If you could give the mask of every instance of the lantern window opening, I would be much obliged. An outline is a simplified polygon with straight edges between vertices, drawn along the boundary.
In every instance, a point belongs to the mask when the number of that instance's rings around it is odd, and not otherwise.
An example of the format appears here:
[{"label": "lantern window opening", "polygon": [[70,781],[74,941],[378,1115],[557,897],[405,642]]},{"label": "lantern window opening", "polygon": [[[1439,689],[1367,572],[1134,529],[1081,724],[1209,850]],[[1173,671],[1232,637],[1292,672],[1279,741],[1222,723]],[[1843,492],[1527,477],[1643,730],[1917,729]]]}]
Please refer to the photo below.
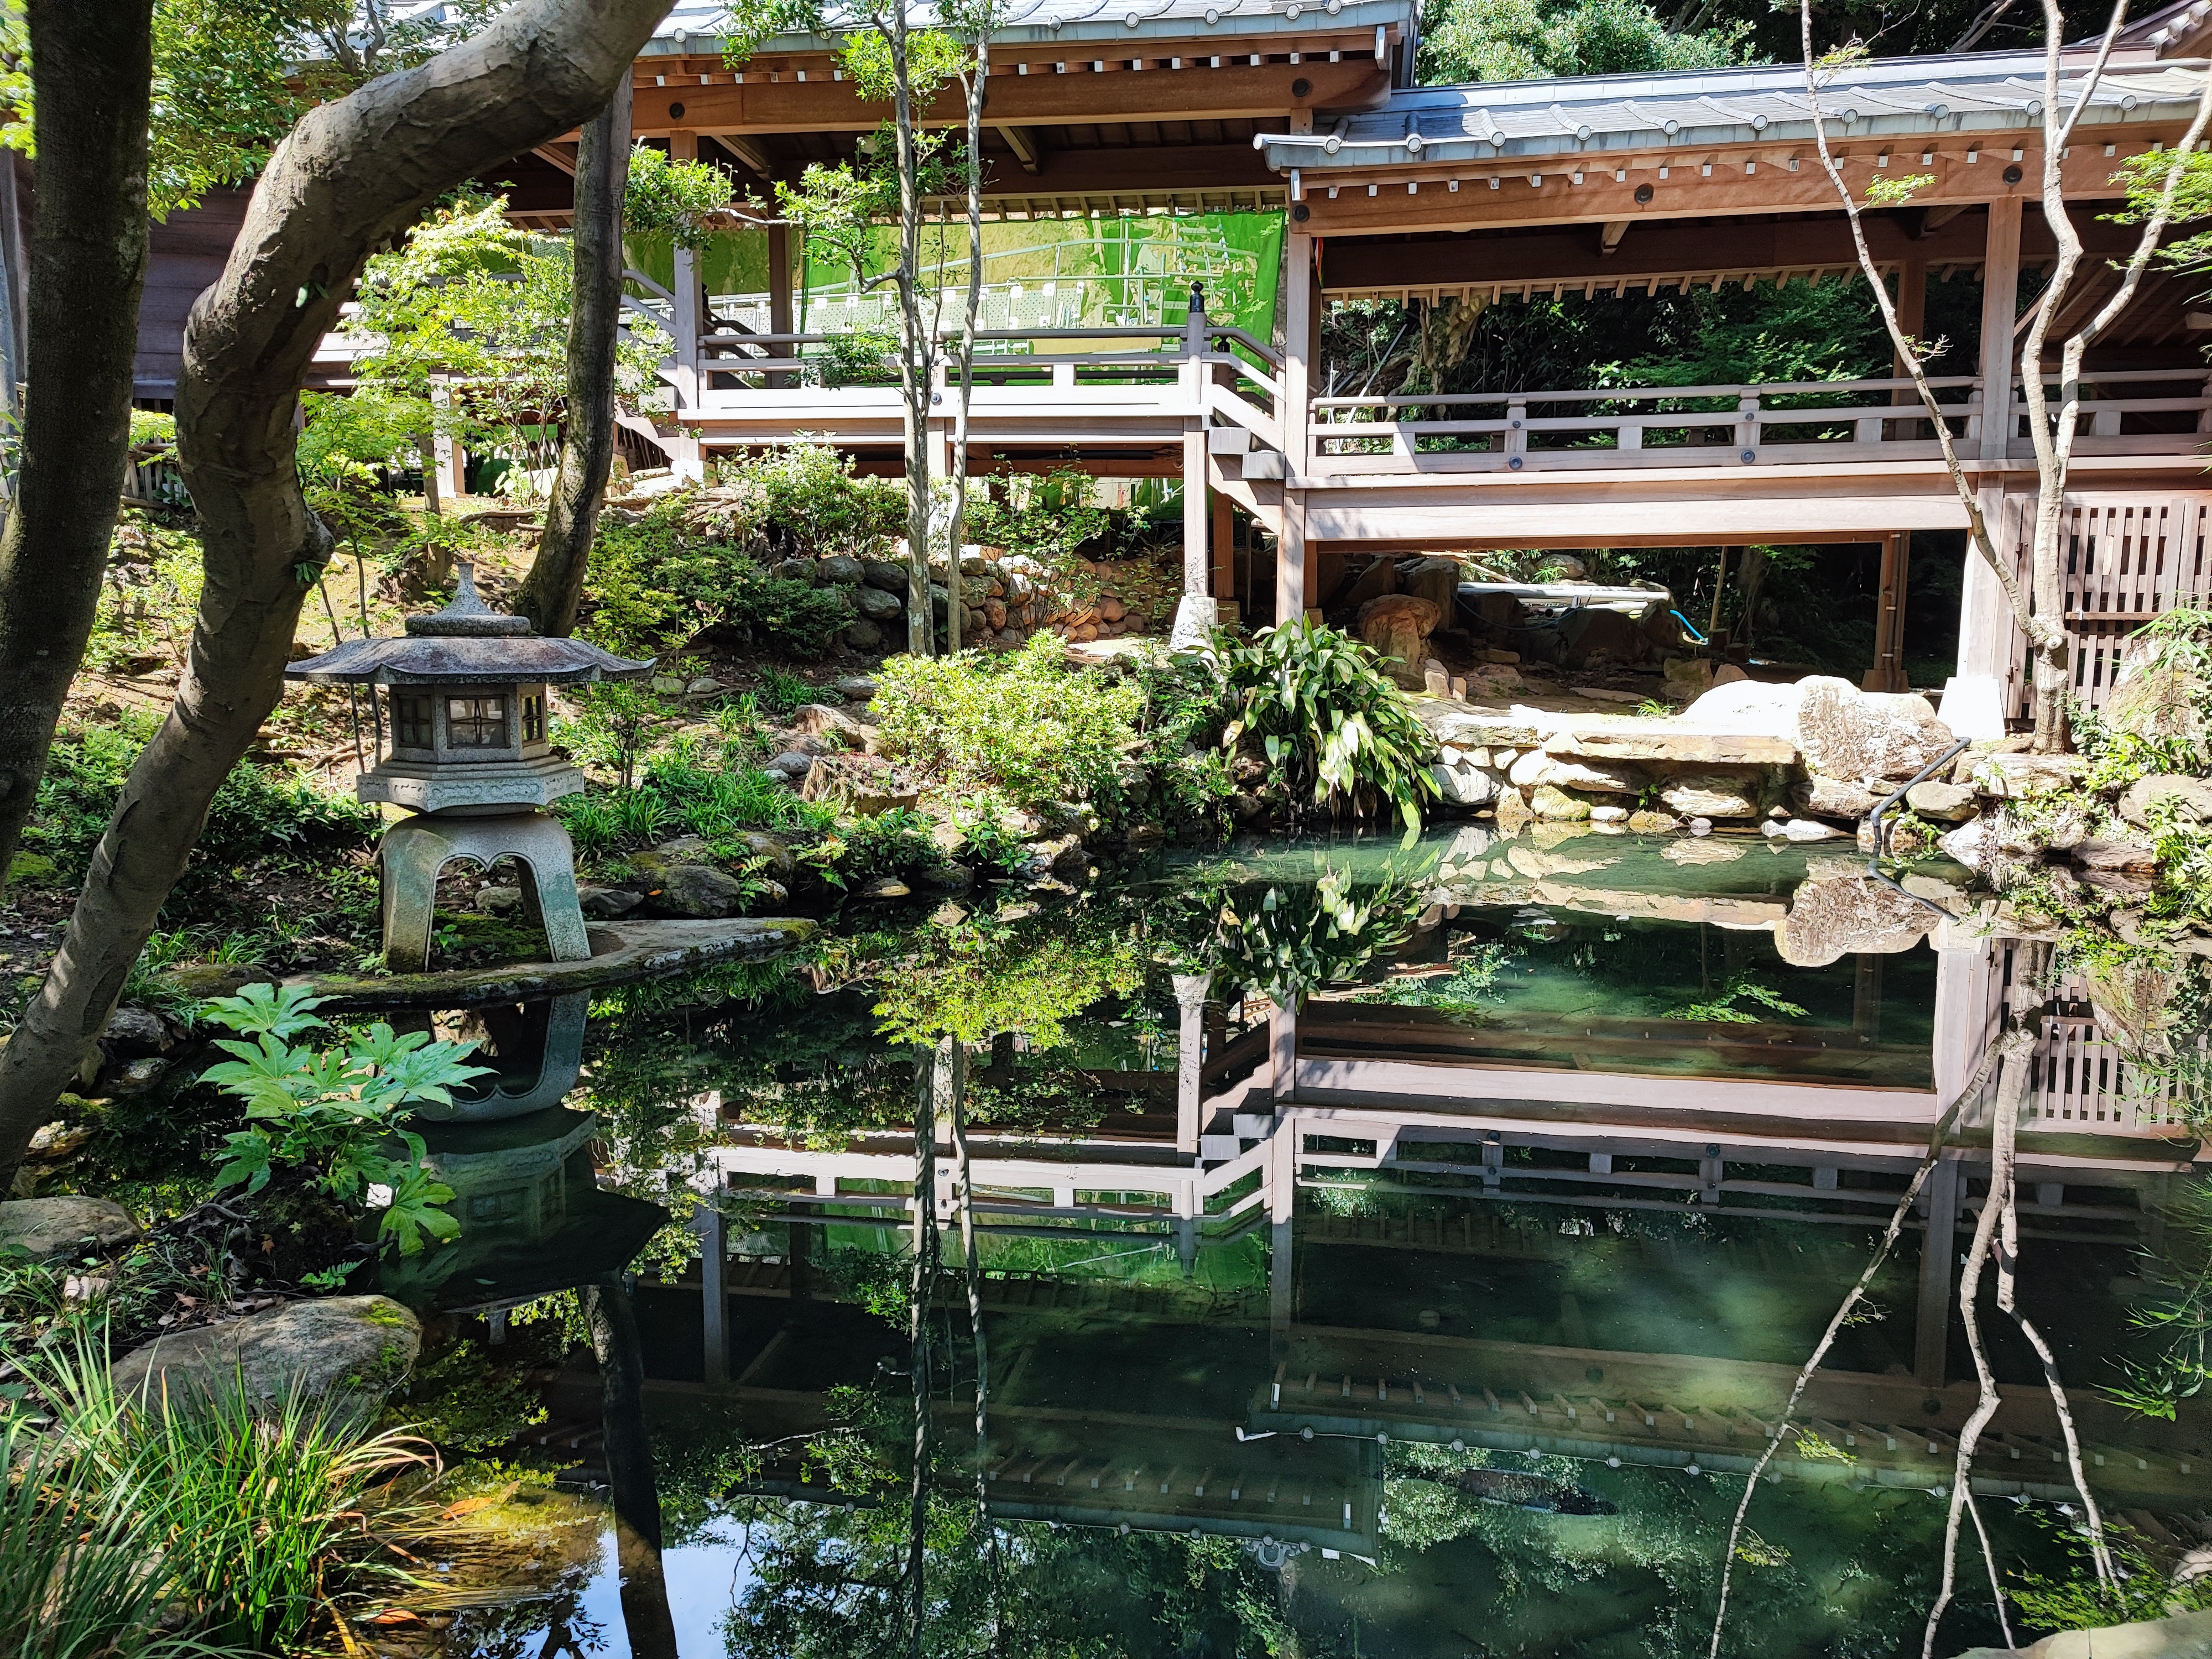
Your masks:
[{"label": "lantern window opening", "polygon": [[452,749],[503,749],[509,746],[506,698],[497,696],[450,696],[447,700],[448,744]]},{"label": "lantern window opening", "polygon": [[425,750],[434,750],[434,699],[428,696],[395,692],[392,696],[394,741],[398,747]]},{"label": "lantern window opening", "polygon": [[546,736],[543,696],[535,693],[525,695],[521,699],[522,736],[524,744],[535,744],[544,741]]}]

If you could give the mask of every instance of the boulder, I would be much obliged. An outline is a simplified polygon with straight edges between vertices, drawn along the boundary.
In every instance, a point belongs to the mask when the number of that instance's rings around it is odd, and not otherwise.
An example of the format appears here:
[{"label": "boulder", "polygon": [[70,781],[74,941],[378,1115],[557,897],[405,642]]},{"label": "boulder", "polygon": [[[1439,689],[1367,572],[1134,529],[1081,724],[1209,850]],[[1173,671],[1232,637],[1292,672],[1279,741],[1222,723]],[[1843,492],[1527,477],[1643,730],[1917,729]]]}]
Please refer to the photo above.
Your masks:
[{"label": "boulder", "polygon": [[866,732],[859,722],[841,708],[816,702],[799,706],[791,714],[790,726],[795,732],[824,739],[830,746],[859,747],[865,742]]},{"label": "boulder", "polygon": [[2207,732],[2203,708],[2212,697],[2212,691],[2198,676],[2177,666],[2145,666],[2126,672],[2110,695],[2102,713],[2109,729],[2148,739],[2201,739]]},{"label": "boulder", "polygon": [[766,870],[781,881],[789,881],[796,874],[798,866],[795,856],[787,844],[777,836],[761,830],[739,831],[735,839],[745,847],[750,855],[767,860]]},{"label": "boulder", "polygon": [[522,903],[522,895],[520,888],[513,885],[495,884],[483,887],[477,896],[477,908],[483,914],[495,917],[504,917],[520,915]]},{"label": "boulder", "polygon": [[1799,812],[1814,817],[1858,819],[1870,813],[1883,797],[1856,782],[1814,775],[1790,787],[1790,799]]},{"label": "boulder", "polygon": [[1957,1659],[2212,1659],[2212,1611],[2197,1611],[2162,1619],[2065,1632],[2045,1637],[2021,1650],[1977,1648],[1960,1654]]},{"label": "boulder", "polygon": [[2059,791],[2073,785],[2087,763],[2076,755],[1997,753],[1983,757],[1974,767],[1972,775],[1983,793],[2005,799],[2030,799]]},{"label": "boulder", "polygon": [[1865,694],[1840,678],[1814,677],[1800,683],[1795,738],[1808,769],[1832,777],[1864,780],[1908,778],[1940,758],[1955,741],[1925,698],[1911,694]]},{"label": "boulder", "polygon": [[1426,639],[1441,619],[1437,607],[1428,600],[1407,594],[1391,594],[1370,601],[1358,612],[1358,632],[1366,643],[1385,659],[1384,668],[1401,684],[1413,690],[1423,689],[1418,665],[1426,654]]},{"label": "boulder", "polygon": [[1680,829],[1680,821],[1671,814],[1645,808],[1632,811],[1626,821],[1629,830],[1634,833],[1656,835],[1670,834]]},{"label": "boulder", "polygon": [[817,561],[815,574],[817,581],[853,586],[862,582],[866,574],[864,562],[849,555],[836,554]]},{"label": "boulder", "polygon": [[848,625],[842,631],[841,637],[846,645],[857,651],[871,652],[881,649],[885,640],[883,632],[877,623],[864,617]]},{"label": "boulder", "polygon": [[1536,785],[1530,793],[1529,807],[1538,819],[1554,822],[1576,822],[1588,819],[1590,813],[1589,804],[1550,783]]},{"label": "boulder", "polygon": [[2129,842],[2097,838],[2084,838],[2072,847],[2069,853],[2075,862],[2089,870],[2148,872],[2156,869],[2158,861],[2155,851],[2148,846]]},{"label": "boulder", "polygon": [[1913,786],[1905,797],[1905,804],[1914,812],[1923,818],[1954,823],[1961,822],[1973,816],[1977,810],[1975,792],[1970,787],[1949,782],[1940,778],[1930,778]]},{"label": "boulder", "polygon": [[861,618],[880,624],[902,615],[905,608],[902,596],[871,584],[855,590],[855,605]]},{"label": "boulder", "polygon": [[884,560],[870,559],[862,561],[862,580],[868,587],[899,596],[902,606],[909,590],[909,571],[907,564]]},{"label": "boulder", "polygon": [[296,1390],[301,1399],[347,1414],[368,1413],[409,1374],[420,1352],[422,1330],[416,1316],[397,1302],[378,1295],[301,1300],[236,1320],[161,1337],[121,1357],[112,1370],[118,1397],[167,1395],[172,1402],[236,1389],[258,1406],[279,1406]]},{"label": "boulder", "polygon": [[834,688],[848,702],[865,704],[873,698],[878,690],[878,681],[866,676],[849,675],[837,678]]},{"label": "boulder", "polygon": [[744,884],[717,866],[657,849],[633,855],[629,862],[647,884],[642,904],[647,915],[667,918],[717,919],[739,915],[744,901]]},{"label": "boulder", "polygon": [[152,1011],[136,1007],[120,1007],[111,1014],[100,1036],[109,1053],[120,1059],[167,1054],[175,1045],[175,1040],[164,1019]]},{"label": "boulder", "polygon": [[1533,820],[1534,816],[1522,793],[1517,790],[1509,788],[1501,792],[1498,798],[1495,811],[1496,823],[1501,834],[1509,836],[1516,835]]},{"label": "boulder", "polygon": [[1684,724],[1701,730],[1773,737],[1795,741],[1801,686],[1796,684],[1777,684],[1743,678],[1714,685],[1696,698],[1679,717]]},{"label": "boulder", "polygon": [[119,1066],[103,1073],[100,1079],[99,1092],[106,1098],[125,1097],[147,1093],[157,1086],[171,1067],[172,1061],[155,1056],[143,1056],[121,1063]]},{"label": "boulder", "polygon": [[723,690],[721,682],[710,676],[700,676],[690,680],[686,685],[686,696],[692,697],[703,697],[711,696]]},{"label": "boulder", "polygon": [[106,1199],[73,1194],[0,1201],[0,1255],[18,1249],[40,1261],[83,1255],[105,1255],[137,1238],[140,1229],[123,1206]]},{"label": "boulder", "polygon": [[2212,823],[2212,779],[2179,775],[2154,775],[2136,780],[2124,793],[2118,804],[2119,815],[2129,823],[2140,826],[2148,824],[2155,810],[2170,810],[2177,821],[2186,823]]},{"label": "boulder", "polygon": [[1688,773],[1669,780],[1660,787],[1660,798],[1672,812],[1686,818],[1745,819],[1758,817],[1761,811],[1759,780],[1755,772],[1725,773],[1718,772]]},{"label": "boulder", "polygon": [[1976,818],[1940,837],[1938,844],[1944,855],[1970,870],[1979,870],[1984,859],[1985,841],[1988,831],[1985,821]]},{"label": "boulder", "polygon": [[848,754],[827,757],[814,763],[800,792],[805,799],[829,802],[860,815],[874,815],[897,806],[913,807],[919,805],[919,791],[901,782],[887,765],[865,755]]},{"label": "boulder", "polygon": [[1552,757],[1541,749],[1533,749],[1517,756],[1507,769],[1507,781],[1516,787],[1528,788],[1543,780],[1550,769]]},{"label": "boulder", "polygon": [[580,908],[586,917],[601,920],[617,919],[635,910],[642,902],[641,895],[625,889],[579,883],[577,890]]},{"label": "boulder", "polygon": [[1019,873],[1032,880],[1048,877],[1072,878],[1082,875],[1088,870],[1088,854],[1079,836],[1071,833],[1054,838],[1035,842],[1030,844],[1030,857]]},{"label": "boulder", "polygon": [[778,774],[794,782],[809,776],[816,763],[814,757],[794,750],[788,750],[778,754],[764,763],[763,769]]},{"label": "boulder", "polygon": [[1479,767],[1463,763],[1457,765],[1435,764],[1429,769],[1438,787],[1441,799],[1449,804],[1465,806],[1486,805],[1497,798],[1498,786],[1494,775]]},{"label": "boulder", "polygon": [[1847,833],[1832,825],[1813,819],[1794,817],[1783,821],[1769,821],[1762,826],[1762,831],[1769,839],[1782,839],[1795,842],[1811,842],[1844,838]]},{"label": "boulder", "polygon": [[1663,684],[1668,696],[1677,697],[1696,697],[1707,691],[1712,684],[1712,664],[1707,658],[1673,657],[1663,661],[1662,672]]},{"label": "boulder", "polygon": [[854,893],[855,898],[866,901],[884,901],[905,898],[912,896],[912,889],[894,875],[880,875],[869,880]]},{"label": "boulder", "polygon": [[1618,763],[1545,756],[1547,763],[1535,780],[1564,788],[1605,793],[1640,795],[1648,786],[1649,779],[1637,768]]},{"label": "boulder", "polygon": [[1630,815],[1628,809],[1616,805],[1593,805],[1589,810],[1590,819],[1594,823],[1625,825]]},{"label": "boulder", "polygon": [[1832,861],[1816,866],[1792,896],[1789,912],[1776,930],[1777,951],[1786,963],[1802,967],[1822,966],[1854,953],[1896,953],[1913,947],[1939,920],[1929,908],[1856,866]]}]

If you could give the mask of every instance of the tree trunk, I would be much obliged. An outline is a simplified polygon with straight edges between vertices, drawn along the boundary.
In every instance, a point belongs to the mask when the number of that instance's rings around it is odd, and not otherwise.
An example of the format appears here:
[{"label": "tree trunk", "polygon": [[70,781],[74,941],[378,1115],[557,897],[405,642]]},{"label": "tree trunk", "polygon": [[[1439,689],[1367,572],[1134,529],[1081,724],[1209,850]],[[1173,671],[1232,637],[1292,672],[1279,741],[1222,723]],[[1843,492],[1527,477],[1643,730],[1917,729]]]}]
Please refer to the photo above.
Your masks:
[{"label": "tree trunk", "polygon": [[[934,648],[933,611],[929,579],[932,518],[929,418],[935,365],[934,331],[923,320],[921,301],[920,248],[921,218],[919,179],[920,161],[914,115],[907,0],[892,0],[887,27],[894,81],[894,123],[900,206],[899,251],[895,284],[900,307],[900,356],[906,474],[909,492],[908,526],[909,559],[908,650],[918,657],[932,655]],[[954,550],[947,582],[949,619],[962,599],[957,555]]]},{"label": "tree trunk", "polygon": [[307,114],[270,158],[221,278],[195,302],[187,326],[178,400],[182,469],[201,519],[205,579],[185,672],[169,714],[131,771],[43,988],[0,1054],[0,1189],[108,1013],[197,838],[214,795],[281,696],[300,605],[330,555],[331,537],[306,504],[297,477],[295,410],[307,366],[371,253],[399,235],[441,195],[477,173],[557,136],[603,107],[667,7],[668,0],[521,0],[483,33],[412,70],[386,76]]},{"label": "tree trunk", "polygon": [[589,553],[613,457],[617,351],[623,280],[623,213],[630,146],[632,88],[624,76],[606,109],[582,128],[575,174],[571,315],[567,351],[568,386],[561,454],[544,529],[531,569],[517,596],[516,607],[542,635],[566,636],[574,631],[588,568]]},{"label": "tree trunk", "polygon": [[662,1528],[650,1438],[645,1416],[642,1349],[630,1292],[619,1274],[577,1290],[601,1378],[604,1443],[617,1550],[619,1599],[634,1659],[675,1659],[678,1650],[662,1561]]},{"label": "tree trunk", "polygon": [[89,6],[64,0],[32,0],[27,18],[37,77],[34,179],[38,208],[29,247],[29,343],[19,486],[0,544],[0,882],[3,885],[36,795],[66,695],[94,623],[127,459],[137,315],[148,251],[147,183],[151,66],[151,0]]}]

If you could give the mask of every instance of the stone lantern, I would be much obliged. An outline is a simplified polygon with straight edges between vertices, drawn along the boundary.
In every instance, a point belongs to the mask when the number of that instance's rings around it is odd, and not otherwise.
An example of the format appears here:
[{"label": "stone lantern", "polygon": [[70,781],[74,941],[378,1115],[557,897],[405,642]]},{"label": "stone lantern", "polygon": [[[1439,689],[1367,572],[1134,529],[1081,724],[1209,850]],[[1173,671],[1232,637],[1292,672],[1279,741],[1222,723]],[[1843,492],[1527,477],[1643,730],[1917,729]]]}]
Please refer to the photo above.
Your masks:
[{"label": "stone lantern", "polygon": [[368,684],[383,700],[391,741],[388,753],[356,781],[361,800],[405,808],[410,814],[386,828],[380,848],[384,952],[390,965],[422,972],[428,963],[436,884],[443,866],[456,859],[474,859],[487,869],[505,856],[520,865],[525,911],[545,933],[553,960],[580,960],[592,954],[576,890],[572,843],[562,824],[544,809],[584,787],[580,771],[550,750],[548,728],[549,689],[643,674],[653,665],[618,658],[586,641],[537,636],[526,618],[493,611],[477,593],[471,564],[463,562],[453,603],[434,614],[408,617],[403,637],[350,641],[288,668],[288,678],[320,684]]}]

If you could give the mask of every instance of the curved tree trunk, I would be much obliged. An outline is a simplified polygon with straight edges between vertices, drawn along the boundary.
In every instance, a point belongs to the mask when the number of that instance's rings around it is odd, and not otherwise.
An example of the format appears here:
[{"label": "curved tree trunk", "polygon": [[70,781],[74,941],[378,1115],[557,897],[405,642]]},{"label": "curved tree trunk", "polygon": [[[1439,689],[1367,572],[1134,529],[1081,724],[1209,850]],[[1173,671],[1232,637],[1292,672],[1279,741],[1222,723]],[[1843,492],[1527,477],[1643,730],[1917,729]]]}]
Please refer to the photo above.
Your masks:
[{"label": "curved tree trunk", "polygon": [[623,76],[605,110],[583,127],[577,159],[573,226],[572,307],[567,349],[568,389],[560,459],[543,534],[532,567],[517,596],[516,607],[542,635],[566,636],[574,631],[587,574],[589,554],[615,449],[617,345],[622,310],[623,271],[623,219],[630,145],[632,91],[630,79]]},{"label": "curved tree trunk", "polygon": [[45,985],[0,1055],[0,1189],[111,1008],[196,840],[215,793],[281,696],[299,609],[330,554],[331,536],[306,504],[296,475],[294,411],[307,367],[371,253],[403,233],[441,194],[481,171],[555,137],[604,107],[670,0],[521,0],[488,30],[415,70],[387,76],[306,115],[270,159],[222,276],[194,305],[187,326],[178,402],[182,468],[202,520],[205,580],[185,676],[168,715],[131,770]]},{"label": "curved tree trunk", "polygon": [[645,1410],[642,1346],[629,1289],[620,1273],[578,1287],[579,1298],[601,1378],[605,1451],[617,1548],[619,1600],[633,1659],[677,1659],[678,1648],[665,1576],[662,1525],[650,1437]]},{"label": "curved tree trunk", "polygon": [[3,884],[47,763],[54,730],[94,621],[127,460],[137,325],[148,248],[147,182],[151,65],[151,0],[104,5],[33,0],[27,16],[36,76],[34,180],[38,209],[29,246],[27,383],[18,489],[0,544],[0,881]]}]

